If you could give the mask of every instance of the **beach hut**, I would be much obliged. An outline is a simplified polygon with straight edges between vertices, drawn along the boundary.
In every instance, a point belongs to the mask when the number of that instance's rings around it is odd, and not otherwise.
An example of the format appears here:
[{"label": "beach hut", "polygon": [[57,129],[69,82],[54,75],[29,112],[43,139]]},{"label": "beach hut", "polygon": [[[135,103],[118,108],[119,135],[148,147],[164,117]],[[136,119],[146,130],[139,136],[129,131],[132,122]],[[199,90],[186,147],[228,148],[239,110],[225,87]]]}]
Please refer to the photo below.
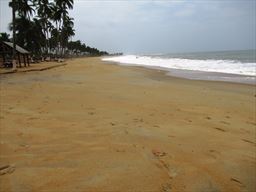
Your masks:
[{"label": "beach hut", "polygon": [[[9,42],[2,41],[1,43],[0,41],[0,66],[9,67],[11,66],[12,57],[13,43]],[[22,63],[23,63],[25,67],[28,66],[29,66],[30,62],[29,63],[30,52],[21,47],[17,45],[16,46],[16,60],[19,65],[20,68]]]}]

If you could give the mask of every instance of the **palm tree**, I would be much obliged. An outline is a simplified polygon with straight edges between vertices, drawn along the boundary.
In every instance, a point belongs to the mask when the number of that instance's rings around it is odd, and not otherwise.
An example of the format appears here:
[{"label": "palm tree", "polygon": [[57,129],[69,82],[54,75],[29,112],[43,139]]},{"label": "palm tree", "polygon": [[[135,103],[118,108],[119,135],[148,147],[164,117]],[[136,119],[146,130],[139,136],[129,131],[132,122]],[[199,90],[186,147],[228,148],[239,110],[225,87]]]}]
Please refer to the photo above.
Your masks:
[{"label": "palm tree", "polygon": [[30,18],[33,12],[34,11],[32,7],[33,5],[28,3],[33,3],[29,0],[12,0],[9,2],[9,6],[12,7],[12,22],[13,40],[13,68],[16,68],[16,22],[16,12],[19,14],[17,15],[23,18]]},{"label": "palm tree", "polygon": [[26,18],[30,19],[34,12],[33,5],[34,5],[32,1],[33,0],[12,0],[9,2],[9,6],[13,8],[14,8],[15,12],[17,12],[18,16],[22,17],[26,17]]},{"label": "palm tree", "polygon": [[62,14],[63,10],[59,8],[59,7],[55,5],[55,6],[52,7],[53,15],[52,13],[52,18],[51,18],[52,20],[55,24],[55,29],[57,30],[54,30],[55,36],[56,34],[57,45],[56,50],[55,52],[57,56],[59,55],[60,51],[60,36],[59,34],[61,30],[61,22]]},{"label": "palm tree", "polygon": [[56,27],[59,32],[58,34],[61,34],[61,38],[59,35],[58,40],[59,43],[58,48],[58,52],[62,57],[63,51],[64,37],[62,36],[64,28],[64,24],[65,24],[69,17],[68,16],[68,9],[73,9],[74,0],[55,0],[55,6],[54,10],[53,19],[56,23]]},{"label": "palm tree", "polygon": [[16,69],[16,31],[15,26],[16,26],[15,22],[16,16],[17,2],[15,0],[11,0],[13,1],[9,2],[9,6],[12,7],[12,15],[13,31],[12,29],[13,35],[13,51],[12,58],[13,68]]},{"label": "palm tree", "polygon": [[15,18],[11,24],[10,22],[9,29],[13,31],[15,27],[15,41],[16,43],[25,47],[26,46],[25,44],[26,40],[25,33],[26,35],[26,30],[28,30],[30,26],[29,20],[27,18],[23,17],[17,17],[19,18]]},{"label": "palm tree", "polygon": [[32,22],[31,20],[31,27],[27,32],[28,38],[27,36],[28,42],[28,46],[31,47],[32,50],[30,50],[36,54],[41,57],[42,55],[43,48],[46,46],[46,42],[45,40],[46,38],[44,33],[43,32],[43,28],[42,28],[40,20],[36,18],[34,18]]},{"label": "palm tree", "polygon": [[[41,28],[40,21],[36,18],[35,18],[32,20],[30,20],[25,17],[20,17],[15,19],[16,29],[17,34],[16,37],[17,43],[21,45],[25,48],[32,52],[32,53],[36,55],[40,55],[41,53],[41,46],[42,48],[45,44],[45,37],[43,33],[42,26]],[[13,28],[13,22],[10,26],[11,31]]]},{"label": "palm tree", "polygon": [[45,46],[44,51],[46,55],[47,56],[48,56],[49,48],[49,40],[50,32],[52,28],[52,25],[50,21],[49,22],[49,18],[51,18],[53,13],[53,3],[50,3],[49,0],[34,0],[34,3],[37,9],[37,17],[39,18],[40,24],[42,28],[45,37]]},{"label": "palm tree", "polygon": [[0,33],[0,43],[1,41],[5,41],[9,42],[10,40],[10,35],[5,32],[4,33]]},{"label": "palm tree", "polygon": [[[13,21],[10,25],[10,29],[13,30],[13,42],[15,47],[17,42],[35,54],[40,55],[44,54],[48,56],[49,52],[55,51],[56,56],[64,56],[65,51],[69,50],[73,53],[80,54],[87,52],[92,55],[96,55],[107,54],[107,52],[103,52],[98,50],[98,49],[87,46],[80,41],[69,41],[70,37],[75,35],[73,18],[69,17],[68,10],[73,8],[74,0],[53,0],[53,4],[51,0],[12,0],[9,4],[13,9]],[[15,49],[14,47],[13,52],[13,59],[15,59]]]},{"label": "palm tree", "polygon": [[75,35],[75,30],[73,29],[74,25],[73,18],[67,17],[66,17],[63,22],[63,25],[61,33],[62,41],[62,53],[63,53],[67,46],[69,38]]},{"label": "palm tree", "polygon": [[31,7],[34,5],[32,1],[33,0],[19,0],[15,1],[17,2],[17,7],[18,15],[22,17],[26,17],[26,18],[30,19],[33,14],[35,10]]},{"label": "palm tree", "polygon": [[59,33],[57,29],[55,28],[54,27],[51,31],[51,37],[49,39],[49,44],[50,52],[53,52],[56,57],[57,55],[58,39]]}]

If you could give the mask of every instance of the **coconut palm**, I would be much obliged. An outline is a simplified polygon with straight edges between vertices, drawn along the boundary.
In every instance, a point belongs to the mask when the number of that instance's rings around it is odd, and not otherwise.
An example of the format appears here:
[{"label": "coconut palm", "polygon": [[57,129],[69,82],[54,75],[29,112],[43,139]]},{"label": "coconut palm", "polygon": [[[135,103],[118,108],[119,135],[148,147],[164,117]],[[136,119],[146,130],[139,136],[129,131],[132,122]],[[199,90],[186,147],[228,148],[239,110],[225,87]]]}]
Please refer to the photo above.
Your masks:
[{"label": "coconut palm", "polygon": [[32,0],[12,0],[9,4],[9,6],[13,8],[14,6],[16,13],[17,11],[18,16],[22,17],[26,17],[26,18],[30,19],[34,12],[33,5],[34,5]]},{"label": "coconut palm", "polygon": [[52,28],[52,25],[50,21],[49,22],[49,18],[51,18],[53,13],[52,9],[53,7],[53,3],[50,3],[49,0],[34,0],[34,4],[37,10],[37,17],[39,18],[39,22],[42,28],[45,37],[45,43],[44,52],[47,56],[48,55],[49,47],[49,40],[50,32]]},{"label": "coconut palm", "polygon": [[67,17],[66,17],[63,22],[63,25],[61,33],[61,37],[62,49],[62,53],[63,53],[67,46],[69,38],[75,35],[74,25],[73,18]]},{"label": "coconut palm", "polygon": [[[74,23],[73,18],[70,17],[68,11],[69,9],[73,9],[74,0],[12,0],[9,4],[13,9],[13,21],[10,25],[10,29],[13,29],[13,34],[14,48],[17,41],[22,46],[26,48],[35,54],[39,55],[44,54],[48,56],[49,53],[54,51],[57,56],[63,56],[66,50],[71,50],[71,52],[78,54],[82,54],[87,52],[94,55],[103,54],[105,53],[98,50],[98,49],[87,46],[83,43],[81,41],[69,42],[70,38],[75,35],[74,27]],[[15,48],[13,54],[15,57]],[[16,35],[16,31],[18,32]]]},{"label": "coconut palm", "polygon": [[51,18],[52,20],[55,24],[55,28],[54,32],[56,36],[57,44],[56,51],[55,51],[57,56],[59,55],[60,51],[60,34],[61,28],[62,14],[64,10],[59,7],[55,5],[55,6],[52,7],[52,9],[53,13]]},{"label": "coconut palm", "polygon": [[[35,18],[32,20],[30,20],[25,17],[20,17],[15,19],[16,29],[17,34],[16,37],[17,43],[21,45],[28,50],[37,55],[41,53],[41,47],[45,46],[44,45],[45,36],[44,36],[42,28],[39,20]],[[13,28],[13,22],[10,26],[11,31]]]},{"label": "coconut palm", "polygon": [[9,5],[12,9],[12,22],[13,40],[13,59],[14,69],[16,66],[16,31],[16,22],[15,24],[16,18],[16,12],[19,14],[17,15],[24,18],[27,17],[29,19],[34,11],[32,7],[32,1],[28,0],[11,0],[9,3]]},{"label": "coconut palm", "polygon": [[54,10],[53,19],[56,24],[56,27],[59,32],[60,33],[57,33],[62,35],[58,35],[58,43],[59,41],[58,49],[58,53],[59,53],[61,57],[63,53],[64,41],[64,37],[62,36],[64,33],[63,31],[67,30],[63,28],[65,28],[65,23],[67,26],[67,21],[69,17],[68,16],[68,9],[73,9],[74,0],[55,0],[55,5]]},{"label": "coconut palm", "polygon": [[16,31],[15,26],[16,26],[15,22],[16,16],[17,5],[17,1],[15,0],[13,0],[9,2],[9,5],[12,9],[12,19],[13,27],[12,31],[13,35],[13,55],[12,53],[13,67],[15,70],[16,66]]},{"label": "coconut palm", "polygon": [[50,52],[54,53],[56,57],[57,54],[58,40],[59,33],[57,29],[55,28],[54,27],[51,31],[51,37],[49,39],[49,46]]},{"label": "coconut palm", "polygon": [[4,33],[0,33],[0,43],[1,41],[5,41],[9,42],[10,40],[10,35],[5,32]]}]

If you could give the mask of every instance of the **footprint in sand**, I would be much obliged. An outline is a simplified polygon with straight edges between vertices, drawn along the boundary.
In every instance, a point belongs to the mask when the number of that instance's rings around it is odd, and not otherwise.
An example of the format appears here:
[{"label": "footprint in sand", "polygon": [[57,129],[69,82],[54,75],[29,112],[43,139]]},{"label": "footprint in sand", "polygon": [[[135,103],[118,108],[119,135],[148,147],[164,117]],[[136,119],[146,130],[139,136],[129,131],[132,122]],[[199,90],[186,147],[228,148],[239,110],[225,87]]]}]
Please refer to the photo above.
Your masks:
[{"label": "footprint in sand", "polygon": [[0,175],[9,174],[13,173],[15,170],[15,166],[13,165],[3,165],[5,166],[0,166]]},{"label": "footprint in sand", "polygon": [[117,149],[114,151],[119,152],[126,152],[126,150],[124,149]]},{"label": "footprint in sand", "polygon": [[225,132],[227,131],[223,129],[218,127],[215,127],[213,128],[219,131]]},{"label": "footprint in sand", "polygon": [[155,165],[159,168],[164,170],[167,174],[169,178],[168,186],[163,187],[162,190],[165,191],[170,191],[171,187],[170,186],[170,182],[171,182],[173,178],[177,176],[177,170],[175,168],[171,168],[169,164],[169,163],[164,160],[166,157],[167,153],[162,151],[156,150],[152,150],[153,155],[156,157],[157,157],[157,162],[155,162]]},{"label": "footprint in sand", "polygon": [[17,133],[17,135],[21,137],[22,135],[23,137],[23,133],[21,132]]},{"label": "footprint in sand", "polygon": [[162,192],[171,192],[172,189],[171,184],[172,183],[164,183],[166,184],[162,184],[161,189]]},{"label": "footprint in sand", "polygon": [[40,118],[35,117],[26,118],[29,120],[33,120],[40,119]]},{"label": "footprint in sand", "polygon": [[256,145],[256,143],[255,143],[251,141],[246,139],[242,139],[242,141],[255,145]]},{"label": "footprint in sand", "polygon": [[86,109],[90,110],[94,110],[96,109],[92,107],[88,107]]},{"label": "footprint in sand", "polygon": [[220,123],[228,125],[229,125],[231,124],[225,121],[220,121]]},{"label": "footprint in sand", "polygon": [[212,149],[211,149],[208,151],[212,154],[219,155],[221,154],[219,151]]},{"label": "footprint in sand", "polygon": [[137,119],[139,118],[136,118],[132,119],[136,122],[144,122],[143,118]]},{"label": "footprint in sand", "polygon": [[254,122],[246,121],[247,124],[255,125],[256,127],[256,122]]},{"label": "footprint in sand", "polygon": [[233,178],[230,178],[231,181],[235,182],[241,186],[244,186],[242,182],[237,179]]},{"label": "footprint in sand", "polygon": [[192,120],[188,119],[185,119],[187,122],[192,123]]}]

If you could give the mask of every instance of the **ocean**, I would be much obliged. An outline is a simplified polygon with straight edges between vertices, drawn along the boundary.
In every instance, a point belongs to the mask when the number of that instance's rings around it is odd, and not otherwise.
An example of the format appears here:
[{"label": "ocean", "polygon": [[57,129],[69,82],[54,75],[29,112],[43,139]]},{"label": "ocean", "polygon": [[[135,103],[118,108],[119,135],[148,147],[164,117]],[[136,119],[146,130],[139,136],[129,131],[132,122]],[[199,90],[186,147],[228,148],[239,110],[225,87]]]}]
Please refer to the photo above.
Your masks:
[{"label": "ocean", "polygon": [[136,65],[152,68],[160,69],[168,71],[170,75],[192,79],[213,80],[229,81],[236,82],[249,83],[256,84],[256,50],[242,50],[240,51],[227,51],[205,52],[183,53],[157,54],[139,54],[127,55],[108,57],[103,58],[102,60],[107,61],[111,61],[116,62],[120,64],[127,65],[138,66]]}]

